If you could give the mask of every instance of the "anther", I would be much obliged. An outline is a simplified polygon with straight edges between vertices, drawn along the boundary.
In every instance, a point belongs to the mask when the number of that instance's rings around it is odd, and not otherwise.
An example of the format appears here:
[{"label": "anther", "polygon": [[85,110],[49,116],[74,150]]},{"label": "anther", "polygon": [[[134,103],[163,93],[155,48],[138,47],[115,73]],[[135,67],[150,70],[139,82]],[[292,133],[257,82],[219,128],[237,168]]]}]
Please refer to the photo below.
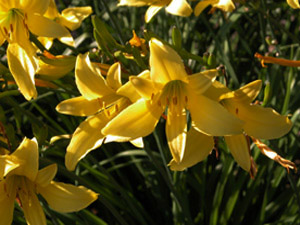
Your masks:
[{"label": "anther", "polygon": [[116,104],[115,107],[115,111],[118,112],[119,110],[118,104]]},{"label": "anther", "polygon": [[6,35],[8,36],[8,32],[6,28],[7,27],[3,27],[5,34]]},{"label": "anther", "polygon": [[173,97],[172,100],[174,105],[177,105],[178,101],[177,102],[177,97]]},{"label": "anther", "polygon": [[10,32],[13,33],[13,26],[14,25],[10,24]]},{"label": "anther", "polygon": [[185,96],[185,102],[188,103],[188,98],[189,97]]},{"label": "anther", "polygon": [[238,115],[239,110],[240,109],[236,108],[235,113]]},{"label": "anther", "polygon": [[154,93],[152,93],[151,96],[151,101],[153,101],[154,97]]}]

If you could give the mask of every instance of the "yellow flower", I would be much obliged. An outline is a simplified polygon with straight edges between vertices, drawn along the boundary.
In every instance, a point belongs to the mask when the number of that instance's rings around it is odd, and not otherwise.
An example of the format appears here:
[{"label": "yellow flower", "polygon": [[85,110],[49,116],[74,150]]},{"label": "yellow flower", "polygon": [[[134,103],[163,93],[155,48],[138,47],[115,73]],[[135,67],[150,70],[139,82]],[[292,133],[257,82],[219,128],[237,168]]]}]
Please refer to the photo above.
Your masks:
[{"label": "yellow flower", "polygon": [[38,171],[38,146],[35,138],[31,139],[25,138],[17,150],[13,153],[16,160],[19,162],[20,166],[8,173],[4,180],[0,180],[0,208],[1,224],[6,225],[11,225],[13,218],[14,205],[15,199],[19,203],[24,212],[25,218],[28,224],[35,225],[46,225],[46,218],[37,196],[37,194],[41,194],[53,210],[64,213],[78,211],[86,207],[94,201],[96,200],[98,195],[92,191],[81,186],[76,186],[59,182],[52,181],[57,171],[57,166],[54,164],[50,165]]},{"label": "yellow flower", "polygon": [[[57,8],[56,4],[54,0],[50,0],[50,4],[47,10],[44,15],[46,17],[66,27],[70,30],[72,31],[80,27],[83,20],[89,16],[92,12],[92,8],[90,6],[80,7],[72,7],[65,9],[60,13],[59,12]],[[67,36],[61,37],[58,39],[63,43],[73,46],[75,45],[74,41],[70,33],[70,31]],[[48,49],[52,46],[53,40],[52,38],[40,38],[41,42],[44,43],[45,47]]]},{"label": "yellow flower", "polygon": [[130,82],[122,86],[121,79],[121,67],[119,63],[113,64],[109,69],[105,80],[101,74],[100,69],[97,65],[90,62],[88,54],[83,55],[79,54],[77,58],[75,69],[76,84],[82,96],[69,99],[62,102],[56,107],[56,110],[61,113],[80,116],[89,116],[85,121],[81,123],[72,136],[70,143],[67,148],[67,151],[65,159],[65,165],[70,170],[74,170],[77,163],[91,151],[101,146],[101,145],[105,139],[105,142],[112,141],[128,141],[129,139],[114,137],[108,137],[101,132],[101,129],[105,127],[107,123],[125,108],[138,98],[136,93]]},{"label": "yellow flower", "polygon": [[235,8],[235,6],[232,0],[203,0],[197,4],[194,10],[194,14],[197,16],[199,16],[203,10],[209,6],[210,5],[214,8],[218,8],[224,11],[229,12],[233,11]]},{"label": "yellow flower", "polygon": [[38,36],[53,37],[62,37],[69,33],[67,29],[45,17],[43,15],[46,11],[49,5],[49,0],[44,0],[40,1],[36,0],[29,1],[22,0],[18,1],[1,1],[0,6],[0,45],[2,45],[6,39],[9,43],[7,51],[7,56],[9,68],[21,92],[27,100],[37,97],[37,93],[34,84],[34,77],[37,67],[37,63],[34,57],[36,52],[35,48],[31,43],[29,39],[29,32],[30,32]]},{"label": "yellow flower", "polygon": [[217,70],[212,70],[198,73],[188,76],[180,57],[172,48],[153,38],[150,42],[150,79],[146,79],[134,76],[130,77],[130,81],[143,98],[127,108],[112,120],[108,124],[102,131],[105,135],[113,135],[131,138],[143,137],[149,135],[154,129],[160,117],[167,107],[166,133],[170,150],[175,161],[179,162],[182,160],[186,143],[187,125],[187,110],[191,112],[192,124],[198,131],[209,135],[220,136],[241,133],[242,122],[231,114],[217,102],[209,99],[201,94],[211,85],[212,81],[217,74]]},{"label": "yellow flower", "polygon": [[192,10],[190,6],[187,2],[186,0],[159,0],[161,1],[153,0],[119,0],[119,2],[118,6],[126,6],[124,5],[131,6],[137,6],[137,7],[149,5],[149,7],[146,12],[145,17],[145,19],[146,23],[151,22],[150,21],[154,15],[155,16],[158,12],[160,10],[164,7],[167,12],[174,15],[181,16],[189,16],[192,12]]},{"label": "yellow flower", "polygon": [[300,8],[299,1],[297,0],[287,0],[288,5],[294,9],[299,9]]}]

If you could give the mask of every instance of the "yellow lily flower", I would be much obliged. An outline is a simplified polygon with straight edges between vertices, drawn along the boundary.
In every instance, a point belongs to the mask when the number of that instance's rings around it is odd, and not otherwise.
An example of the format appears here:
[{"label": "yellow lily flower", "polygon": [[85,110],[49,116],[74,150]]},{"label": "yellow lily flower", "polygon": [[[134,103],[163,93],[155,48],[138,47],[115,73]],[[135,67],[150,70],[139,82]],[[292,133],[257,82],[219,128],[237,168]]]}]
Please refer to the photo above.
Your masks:
[{"label": "yellow lily flower", "polygon": [[[244,122],[243,127],[243,133],[238,134],[234,135],[225,136],[225,141],[233,157],[244,170],[251,172],[252,161],[250,151],[249,141],[244,134],[245,133],[253,138],[251,139],[259,140],[256,138],[263,139],[271,139],[278,138],[289,132],[292,126],[291,122],[287,116],[281,116],[274,110],[270,108],[265,108],[251,103],[257,96],[261,88],[261,80],[257,80],[246,85],[235,91],[231,91],[219,82],[215,81],[213,85],[203,94],[214,100],[219,101],[225,108]],[[209,136],[203,136],[203,134],[198,134],[192,131],[191,134],[191,139],[196,142],[201,140],[203,144],[195,145],[190,144],[186,146],[186,152],[181,162],[179,163],[172,159],[169,165],[172,170],[182,170],[191,166],[203,160],[213,148],[213,137]],[[187,143],[189,142],[189,137],[187,137]]]},{"label": "yellow lily flower", "polygon": [[21,0],[19,1],[1,1],[0,6],[0,45],[4,44],[5,39],[9,43],[7,51],[7,57],[9,68],[21,92],[27,100],[37,97],[37,93],[34,84],[34,77],[37,67],[37,63],[35,57],[35,48],[31,43],[29,39],[29,31],[38,36],[53,37],[62,37],[69,33],[67,29],[45,17],[43,15],[46,11],[49,5],[49,0],[44,0],[40,1],[36,0],[30,1]]},{"label": "yellow lily flower", "polygon": [[[92,8],[90,6],[80,7],[72,7],[65,9],[60,13],[59,12],[57,8],[56,4],[54,0],[50,0],[50,3],[48,8],[44,16],[50,19],[67,28],[72,31],[80,27],[83,20],[89,16],[92,12]],[[58,38],[62,43],[73,46],[75,45],[74,40],[70,33],[70,31],[67,36],[62,37]],[[47,49],[48,49],[52,46],[53,40],[52,38],[40,38],[39,40],[44,44]]]},{"label": "yellow lily flower", "polygon": [[299,9],[300,8],[299,1],[297,0],[287,0],[287,4],[294,9]]},{"label": "yellow lily flower", "polygon": [[112,135],[130,138],[144,137],[150,134],[154,129],[160,117],[167,107],[167,112],[166,133],[170,150],[175,161],[179,162],[182,160],[186,143],[187,127],[187,110],[191,112],[192,124],[198,131],[209,135],[220,136],[241,133],[242,122],[231,114],[217,102],[209,99],[201,94],[211,85],[212,81],[217,74],[216,70],[207,71],[198,73],[188,76],[186,72],[180,56],[171,48],[158,40],[153,38],[150,42],[150,79],[146,79],[139,77],[131,76],[130,81],[143,98],[128,107],[112,120],[108,124],[102,131],[105,135]]},{"label": "yellow lily flower", "polygon": [[76,186],[59,182],[52,181],[57,171],[57,166],[54,164],[50,165],[38,171],[38,145],[35,138],[31,139],[25,138],[23,141],[14,153],[15,160],[19,162],[20,166],[8,173],[4,180],[0,180],[0,208],[1,224],[6,225],[10,225],[13,219],[14,201],[17,200],[24,212],[25,218],[27,223],[33,225],[46,225],[46,218],[36,194],[41,194],[53,210],[64,213],[78,211],[86,207],[97,199],[98,194],[81,186]]},{"label": "yellow lily flower", "polygon": [[74,170],[78,162],[87,154],[91,151],[101,146],[105,139],[108,141],[128,141],[129,139],[114,137],[108,137],[101,132],[101,129],[105,127],[107,123],[130,104],[137,99],[138,94],[133,91],[135,91],[131,84],[128,83],[122,86],[121,79],[121,67],[119,63],[113,64],[109,69],[105,80],[101,74],[100,69],[97,65],[90,62],[88,54],[83,55],[79,54],[77,58],[75,69],[75,77],[77,86],[82,96],[69,99],[62,102],[56,107],[56,110],[61,113],[80,116],[89,116],[85,121],[81,123],[75,131],[67,148],[65,163],[67,169]]},{"label": "yellow lily flower", "polygon": [[232,0],[203,0],[197,4],[194,10],[194,12],[195,16],[199,16],[205,8],[207,8],[210,4],[213,8],[217,8],[227,12],[232,12],[235,8],[235,6]]},{"label": "yellow lily flower", "polygon": [[167,12],[174,15],[181,16],[185,17],[190,15],[192,12],[192,10],[190,6],[187,2],[186,0],[160,0],[162,1],[154,0],[119,0],[119,2],[118,6],[138,6],[136,7],[145,6],[150,6],[147,10],[145,15],[145,19],[146,23],[150,22],[150,21],[154,15],[155,16],[164,6]]}]

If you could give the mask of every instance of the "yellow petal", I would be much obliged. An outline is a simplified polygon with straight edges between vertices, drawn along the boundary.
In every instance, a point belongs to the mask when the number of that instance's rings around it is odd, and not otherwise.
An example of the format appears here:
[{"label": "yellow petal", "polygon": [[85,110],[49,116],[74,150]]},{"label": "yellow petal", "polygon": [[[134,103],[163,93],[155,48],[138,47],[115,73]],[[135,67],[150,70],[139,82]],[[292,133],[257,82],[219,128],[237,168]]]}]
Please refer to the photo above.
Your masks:
[{"label": "yellow petal", "polygon": [[37,14],[43,15],[46,11],[47,10],[50,3],[50,0],[20,0],[20,8],[24,9],[27,13],[39,13]]},{"label": "yellow petal", "polygon": [[[135,102],[142,97],[138,94],[136,89],[133,85],[132,82],[129,81],[127,82],[117,90],[117,94],[120,95],[124,96],[130,99],[131,102]],[[145,70],[136,77],[138,77],[146,79],[149,79],[150,77],[150,72],[149,70]]]},{"label": "yellow petal", "polygon": [[203,95],[215,101],[219,101],[221,95],[225,94],[226,93],[231,91],[225,86],[221,83],[217,81],[214,81],[210,87],[203,93]]},{"label": "yellow petal", "polygon": [[130,143],[134,145],[135,147],[140,148],[144,148],[143,138],[137,138],[135,139],[130,141]]},{"label": "yellow petal", "polygon": [[297,0],[287,0],[288,5],[294,9],[300,8],[299,1]]},{"label": "yellow petal", "polygon": [[136,6],[138,7],[147,5],[152,4],[155,2],[157,2],[157,0],[119,0],[118,6],[123,6],[127,5],[128,6]]},{"label": "yellow petal", "polygon": [[250,153],[250,149],[246,137],[242,134],[239,135],[225,136],[225,140],[228,147],[232,155],[237,162],[244,170],[249,172],[251,164]]},{"label": "yellow petal", "polygon": [[49,143],[50,145],[59,140],[64,139],[71,139],[71,135],[69,134],[66,134],[62,135],[52,136]]},{"label": "yellow petal", "polygon": [[68,170],[74,170],[78,162],[86,155],[91,151],[99,147],[102,143],[105,136],[102,134],[101,129],[107,124],[110,118],[103,112],[93,116],[89,117],[83,122],[79,126],[75,131],[73,135],[69,145],[68,145],[66,154],[65,159],[65,164]]},{"label": "yellow petal", "polygon": [[236,115],[242,120],[246,122],[243,127],[246,133],[249,135],[259,139],[271,139],[278,138],[286,134],[291,130],[292,124],[288,117],[280,115],[276,111],[271,108],[264,108],[258,105],[249,105],[241,104],[237,105],[235,104],[231,109],[238,113]]},{"label": "yellow petal", "polygon": [[44,187],[48,185],[54,178],[57,172],[57,166],[56,164],[52,164],[38,171],[38,173],[35,182],[37,184]]},{"label": "yellow petal", "polygon": [[154,16],[160,11],[158,10],[161,10],[163,6],[151,5],[147,10],[145,16],[145,22],[147,23],[151,22],[150,21],[153,17]]},{"label": "yellow petal", "polygon": [[[212,84],[212,82],[215,78],[217,74],[218,73],[217,70],[210,71],[212,72],[206,74],[209,74],[210,76],[211,77],[204,75],[207,73],[205,73],[201,72],[199,73],[193,74],[189,76],[188,77],[189,86],[193,89],[196,94],[201,94],[207,90]],[[213,76],[214,74],[215,76]]]},{"label": "yellow petal", "polygon": [[168,142],[168,145],[175,162],[179,162],[182,160],[184,153],[186,143],[187,123],[185,110],[183,108],[181,114],[177,114],[175,110],[173,111],[171,106],[168,110],[168,112],[166,124],[166,134]]},{"label": "yellow petal", "polygon": [[246,85],[235,91],[229,92],[225,94],[221,95],[219,100],[226,99],[230,99],[243,103],[247,103],[249,104],[256,98],[260,91],[261,90],[262,82],[261,80],[256,80]]},{"label": "yellow petal", "polygon": [[107,86],[106,82],[102,76],[100,70],[95,64],[91,64],[90,60],[88,56],[88,53],[87,53],[83,55],[79,54],[77,58],[75,72],[76,84],[80,92],[86,99],[90,100],[114,93],[112,89]]},{"label": "yellow petal", "polygon": [[11,171],[18,167],[20,164],[17,162],[13,162],[11,158],[11,156],[7,155],[1,155],[0,158],[0,180],[2,180],[4,176],[5,176]]},{"label": "yellow petal", "polygon": [[9,44],[7,50],[7,56],[9,68],[21,92],[28,101],[32,98],[36,98],[37,94],[34,83],[34,76],[36,71],[37,65],[34,58],[26,53],[18,44],[14,43],[15,44]]},{"label": "yellow petal", "polygon": [[116,91],[118,89],[122,86],[121,77],[121,67],[120,63],[114,63],[109,69],[108,71],[106,80],[109,87]]},{"label": "yellow petal", "polygon": [[87,116],[92,115],[99,111],[103,106],[102,102],[99,99],[87,100],[82,96],[78,97],[77,97],[65,100],[60,103],[56,106],[56,110],[61,113],[69,115],[83,116]]},{"label": "yellow petal", "polygon": [[184,67],[183,63],[179,55],[173,49],[154,38],[152,38],[150,42],[150,65],[151,69],[150,74],[152,81],[158,83],[165,84],[172,80],[178,80],[187,81],[187,74]]},{"label": "yellow petal", "polygon": [[61,24],[65,26],[71,30],[75,30],[75,29],[79,28],[83,20],[87,17],[92,13],[92,8],[88,6],[84,7],[74,7],[65,9],[62,11],[62,15],[61,20],[60,19]]},{"label": "yellow petal", "polygon": [[71,34],[72,33],[68,33],[68,35],[63,37],[58,38],[60,42],[61,42],[65,44],[73,47],[77,47],[75,45],[75,42]]},{"label": "yellow petal", "polygon": [[218,0],[220,1],[212,6],[215,7],[216,7],[222,10],[227,12],[231,12],[235,9],[235,5],[233,4],[232,0]]},{"label": "yellow petal", "polygon": [[200,2],[196,5],[196,6],[194,10],[194,12],[195,16],[199,16],[205,8],[209,7],[208,6],[213,4],[219,2],[219,0],[204,0]]},{"label": "yellow petal", "polygon": [[5,180],[1,180],[3,181],[0,181],[0,212],[1,224],[6,225],[10,225],[12,224],[14,208],[14,203],[16,195],[16,191],[14,189],[13,194],[7,194],[7,186]]},{"label": "yellow petal", "polygon": [[190,16],[190,15],[193,11],[189,4],[188,4],[186,0],[172,0],[170,4],[166,7],[166,11],[171,14],[179,16],[183,16],[185,17]]},{"label": "yellow petal", "polygon": [[69,31],[66,28],[59,24],[43,16],[42,16],[35,14],[31,14],[29,15],[28,16],[28,24],[29,30],[33,33],[38,36],[47,37],[51,37],[55,38],[64,37],[69,35]]},{"label": "yellow petal", "polygon": [[188,101],[188,109],[190,110],[192,119],[196,129],[208,135],[219,136],[238,134],[242,133],[243,122],[234,116],[230,113],[216,101],[211,100],[205,96],[197,95],[190,93]]},{"label": "yellow petal", "polygon": [[50,207],[56,211],[63,213],[73,212],[78,211],[86,207],[98,198],[98,194],[82,186],[74,186],[74,185],[51,181],[49,185],[45,187],[38,186],[38,190],[41,195],[45,198]]},{"label": "yellow petal", "polygon": [[156,91],[154,87],[153,83],[150,79],[146,79],[139,77],[134,76],[130,76],[130,81],[135,88],[138,93],[144,98],[148,100],[149,100],[154,97],[153,96]]},{"label": "yellow petal", "polygon": [[205,159],[209,154],[212,150],[214,146],[214,141],[212,136],[208,136],[197,131],[192,127],[191,128],[187,134],[187,141],[183,157],[181,161],[182,162],[176,162],[173,158],[169,164],[171,170],[181,171],[192,166]]},{"label": "yellow petal", "polygon": [[27,190],[30,193],[24,193],[21,191],[18,192],[20,199],[27,224],[34,225],[46,225],[46,218],[42,208],[40,204],[39,200],[33,190],[34,190],[33,184],[30,190],[28,187]]},{"label": "yellow petal", "polygon": [[18,163],[21,165],[13,171],[12,170],[10,174],[14,174],[22,176],[26,176],[30,180],[34,181],[38,172],[38,159],[39,155],[38,148],[38,144],[36,138],[30,139],[29,139],[25,137],[19,146],[11,155],[13,161]]},{"label": "yellow petal", "polygon": [[101,132],[106,135],[111,135],[124,137],[128,137],[134,139],[139,137],[143,137],[149,135],[154,129],[164,109],[160,107],[155,103],[151,104],[150,101],[146,101],[142,99],[129,106],[124,110],[117,116],[107,124],[107,126]]},{"label": "yellow petal", "polygon": [[50,19],[54,20],[56,18],[60,15],[57,8],[55,1],[56,0],[50,0],[50,2],[46,12],[42,15]]}]

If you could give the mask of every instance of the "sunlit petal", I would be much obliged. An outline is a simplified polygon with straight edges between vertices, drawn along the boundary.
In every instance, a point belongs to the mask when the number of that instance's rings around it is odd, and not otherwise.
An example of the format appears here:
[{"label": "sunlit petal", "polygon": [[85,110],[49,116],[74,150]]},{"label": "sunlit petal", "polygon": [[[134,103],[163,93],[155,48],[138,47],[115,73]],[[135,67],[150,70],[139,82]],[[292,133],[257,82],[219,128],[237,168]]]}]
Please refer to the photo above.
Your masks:
[{"label": "sunlit petal", "polygon": [[170,4],[166,7],[166,11],[171,14],[181,16],[190,16],[190,15],[193,11],[189,4],[188,4],[186,0],[172,0]]},{"label": "sunlit petal", "polygon": [[242,134],[239,135],[225,136],[225,140],[228,147],[231,153],[235,160],[245,171],[249,171],[250,169],[251,160],[250,159],[250,149],[246,137]]},{"label": "sunlit petal", "polygon": [[16,168],[20,165],[18,162],[13,162],[10,155],[1,155],[0,158],[0,180],[4,178],[3,177],[7,175],[8,173]]},{"label": "sunlit petal", "polygon": [[6,225],[10,225],[12,224],[14,208],[14,203],[16,195],[16,191],[12,192],[14,193],[8,194],[6,193],[7,187],[4,179],[1,181],[0,182],[0,212],[1,224]]},{"label": "sunlit petal", "polygon": [[74,170],[78,162],[86,155],[91,151],[95,149],[101,145],[105,136],[102,134],[101,129],[106,125],[110,118],[103,112],[93,116],[89,117],[83,122],[80,125],[75,131],[73,135],[69,145],[68,145],[66,154],[65,159],[65,164],[68,170]]},{"label": "sunlit petal", "polygon": [[90,100],[114,93],[112,89],[107,86],[106,82],[102,76],[100,70],[95,64],[91,64],[90,60],[88,56],[88,53],[87,53],[83,55],[78,55],[76,63],[75,73],[76,83],[78,88],[80,92],[86,99]]},{"label": "sunlit petal", "polygon": [[57,172],[57,166],[56,164],[52,164],[38,171],[37,177],[36,178],[35,183],[44,187],[48,185],[54,178]]},{"label": "sunlit petal", "polygon": [[184,152],[183,158],[182,158],[181,162],[176,162],[173,158],[169,164],[171,170],[174,170],[181,171],[192,166],[205,159],[209,154],[212,150],[214,146],[214,141],[212,136],[208,136],[197,131],[192,127],[188,132],[187,135],[187,139],[186,146]]},{"label": "sunlit petal", "polygon": [[130,81],[135,88],[138,93],[144,98],[148,100],[150,100],[153,96],[156,91],[154,87],[153,82],[149,79],[145,79],[140,77],[132,76],[130,77]]},{"label": "sunlit petal", "polygon": [[297,0],[287,0],[288,5],[293,8],[295,9],[300,8],[299,1]]},{"label": "sunlit petal", "polygon": [[121,67],[120,63],[115,63],[109,68],[106,79],[108,86],[112,88],[112,89],[116,91],[118,89],[122,86],[121,77]]},{"label": "sunlit petal", "polygon": [[[210,73],[204,73],[202,72],[190,75],[188,78],[189,85],[193,90],[196,94],[201,94],[205,92],[212,84],[212,82],[215,78],[217,75],[217,70],[211,70]],[[206,74],[210,75],[208,76],[204,75]],[[213,76],[214,75],[216,76]]]},{"label": "sunlit petal", "polygon": [[47,187],[38,186],[38,190],[40,193],[46,200],[50,207],[56,211],[64,213],[78,211],[86,207],[98,198],[98,194],[82,186],[74,186],[74,185],[51,181],[51,182]]},{"label": "sunlit petal", "polygon": [[150,65],[151,69],[150,74],[152,81],[159,83],[165,84],[172,80],[181,80],[187,82],[187,74],[184,67],[183,63],[180,57],[175,50],[156,39],[152,38],[150,42]]},{"label": "sunlit petal", "polygon": [[79,28],[83,20],[89,16],[92,12],[92,8],[88,6],[84,7],[74,7],[65,9],[62,11],[62,15],[61,20],[60,19],[61,24],[65,26],[71,30],[75,30],[75,29]]},{"label": "sunlit petal", "polygon": [[154,129],[163,111],[163,109],[156,104],[152,104],[148,101],[142,99],[129,106],[124,110],[117,116],[107,124],[107,126],[101,131],[106,135],[112,135],[116,136],[129,137],[133,139],[146,136],[150,134]]},{"label": "sunlit petal", "polygon": [[14,43],[15,44],[9,44],[7,50],[7,56],[9,68],[21,92],[28,101],[32,98],[36,98],[37,94],[34,83],[34,76],[36,71],[37,65],[37,64],[34,58],[26,53],[26,51],[21,48],[18,44]]},{"label": "sunlit petal", "polygon": [[199,16],[205,8],[209,7],[208,6],[218,2],[220,0],[204,0],[200,2],[199,2],[194,9],[194,12],[195,16]]},{"label": "sunlit petal", "polygon": [[20,8],[24,9],[28,13],[37,13],[41,15],[43,15],[46,11],[47,10],[50,3],[50,0],[20,0]]},{"label": "sunlit petal", "polygon": [[153,17],[154,16],[163,8],[163,6],[151,5],[147,10],[145,16],[145,21],[146,23],[150,22],[150,21]]}]

